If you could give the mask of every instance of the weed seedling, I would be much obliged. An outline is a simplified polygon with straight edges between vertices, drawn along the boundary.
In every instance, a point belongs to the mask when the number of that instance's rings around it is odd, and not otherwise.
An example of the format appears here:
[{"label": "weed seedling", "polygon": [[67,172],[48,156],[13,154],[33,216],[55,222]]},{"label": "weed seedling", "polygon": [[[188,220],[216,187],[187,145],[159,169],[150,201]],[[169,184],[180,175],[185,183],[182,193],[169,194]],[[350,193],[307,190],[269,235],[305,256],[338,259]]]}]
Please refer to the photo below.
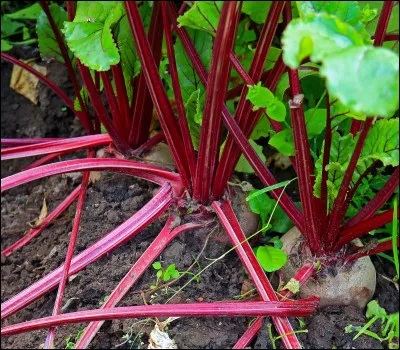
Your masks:
[{"label": "weed seedling", "polygon": [[74,339],[74,341],[71,340],[72,336],[71,334],[64,340],[66,341],[66,345],[65,349],[74,349],[75,347],[76,342],[79,340],[84,331],[82,328],[82,330],[80,329]]},{"label": "weed seedling", "polygon": [[[367,306],[366,317],[370,319],[364,326],[358,326],[348,325],[345,329],[345,333],[350,333],[358,331],[353,340],[355,340],[363,334],[367,335],[376,339],[382,342],[387,341],[389,349],[399,349],[399,312],[392,314],[388,315],[385,309],[380,306],[376,300],[372,300]],[[379,318],[381,321],[381,330],[380,335],[375,332],[368,330]]]},{"label": "weed seedling", "polygon": [[104,304],[106,304],[104,303],[108,300],[109,296],[105,295],[107,296],[104,296],[103,300],[99,302],[99,304],[100,306]]}]

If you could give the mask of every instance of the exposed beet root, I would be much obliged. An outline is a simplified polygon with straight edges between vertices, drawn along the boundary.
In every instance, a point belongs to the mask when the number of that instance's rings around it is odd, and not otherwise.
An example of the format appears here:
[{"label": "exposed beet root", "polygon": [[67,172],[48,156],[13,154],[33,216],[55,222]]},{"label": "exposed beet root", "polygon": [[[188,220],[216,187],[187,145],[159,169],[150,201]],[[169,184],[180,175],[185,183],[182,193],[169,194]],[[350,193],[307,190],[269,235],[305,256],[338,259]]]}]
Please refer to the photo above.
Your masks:
[{"label": "exposed beet root", "polygon": [[[319,259],[311,256],[306,252],[310,251],[304,247],[306,243],[298,230],[295,226],[280,238],[283,243],[283,250],[287,253],[288,257],[287,263],[282,269],[285,281],[288,282],[295,274],[301,265],[303,261],[308,260],[320,261],[321,265],[321,269],[317,272],[316,276],[312,277],[300,288],[299,297],[303,298],[314,295],[320,298],[320,302],[319,307],[334,306],[357,305],[360,309],[364,308],[371,299],[375,291],[376,283],[376,273],[374,265],[369,257],[364,257],[348,264],[344,264],[343,254],[333,257],[324,257]],[[362,246],[362,242],[358,239],[352,242],[355,245]]]}]

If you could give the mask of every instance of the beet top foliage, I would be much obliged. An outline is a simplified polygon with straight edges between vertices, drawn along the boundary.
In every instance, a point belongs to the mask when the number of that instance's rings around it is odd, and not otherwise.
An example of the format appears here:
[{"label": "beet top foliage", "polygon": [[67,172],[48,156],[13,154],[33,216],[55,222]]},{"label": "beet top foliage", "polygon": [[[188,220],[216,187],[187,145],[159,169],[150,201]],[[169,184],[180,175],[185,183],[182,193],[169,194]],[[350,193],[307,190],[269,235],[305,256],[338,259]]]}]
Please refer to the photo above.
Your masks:
[{"label": "beet top foliage", "polygon": [[[37,228],[1,253],[8,255],[29,242],[77,198],[78,202],[65,264],[2,304],[3,320],[58,286],[53,316],[5,327],[1,331],[3,336],[41,328],[50,328],[46,342],[46,348],[54,346],[55,326],[73,322],[91,321],[76,346],[86,347],[106,319],[141,317],[182,316],[271,316],[286,348],[301,347],[286,316],[306,316],[316,308],[316,300],[284,301],[275,293],[244,235],[232,208],[228,183],[235,169],[255,172],[266,186],[273,186],[269,192],[305,237],[314,263],[301,268],[294,278],[302,284],[317,272],[318,258],[334,255],[351,241],[392,221],[394,211],[386,204],[398,186],[399,172],[398,103],[399,83],[398,28],[393,28],[394,1],[384,2],[380,10],[353,1],[237,2],[208,1],[184,3],[178,11],[172,2],[66,1],[66,10],[58,5],[40,1],[42,12],[37,21],[39,47],[44,60],[54,59],[65,64],[75,91],[75,98],[69,97],[55,84],[25,63],[3,53],[2,58],[25,68],[54,90],[80,120],[89,136],[66,139],[2,139],[2,159],[43,155],[26,170],[2,180],[2,191],[46,176],[79,171],[83,172],[82,183]],[[216,216],[220,221],[264,301],[235,303],[136,306],[123,308],[115,306],[169,243],[181,232],[215,225]],[[90,183],[90,170],[120,172],[148,180],[162,186],[152,200],[129,219],[78,255],[73,256],[86,191]],[[130,239],[168,210],[169,216],[162,231],[111,294],[100,309],[60,315],[63,294],[68,278]],[[269,136],[271,145],[289,157],[297,173],[301,204],[300,209],[276,181],[265,165],[260,146],[254,141],[263,136]],[[178,171],[173,172],[132,159],[165,139],[170,149]],[[392,241],[385,241],[363,250],[346,249],[347,261],[392,249]],[[246,347],[262,325],[259,317],[235,346]],[[56,157],[82,149],[88,149],[88,158],[50,163]],[[163,131],[149,138],[153,109],[158,117]],[[94,148],[106,145],[115,158],[96,158]],[[357,205],[372,182],[375,190],[362,208]],[[107,106],[100,99],[103,92],[107,100]]]}]

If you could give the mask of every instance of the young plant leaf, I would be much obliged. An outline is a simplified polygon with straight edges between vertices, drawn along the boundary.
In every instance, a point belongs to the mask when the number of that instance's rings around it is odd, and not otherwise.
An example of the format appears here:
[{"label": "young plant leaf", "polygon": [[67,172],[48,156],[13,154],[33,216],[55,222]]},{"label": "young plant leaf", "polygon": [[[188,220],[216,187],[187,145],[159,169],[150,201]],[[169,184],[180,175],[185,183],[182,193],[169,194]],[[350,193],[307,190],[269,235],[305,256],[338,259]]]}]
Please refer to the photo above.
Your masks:
[{"label": "young plant leaf", "polygon": [[255,249],[255,254],[260,264],[266,272],[272,272],[278,270],[283,267],[286,263],[287,259],[287,255],[280,249],[275,248],[270,246],[260,246]]},{"label": "young plant leaf", "polygon": [[368,4],[367,3],[361,11],[361,15],[360,20],[361,22],[366,24],[370,22],[375,18],[376,18],[378,14],[378,10],[375,8],[370,8],[370,5]]},{"label": "young plant leaf", "polygon": [[[40,53],[43,60],[48,60],[54,57],[58,62],[64,63],[64,59],[54,33],[52,29],[49,21],[44,11],[42,11],[39,17],[38,16],[36,27],[39,45]],[[64,22],[68,20],[68,17],[66,12],[63,8],[56,4],[51,4],[49,8],[51,15],[56,25],[61,32],[62,27],[63,29]],[[68,56],[72,57],[72,53],[70,51]]]},{"label": "young plant leaf", "polygon": [[253,110],[257,110],[260,108],[266,108],[269,117],[277,121],[284,121],[286,116],[286,108],[284,104],[276,98],[273,94],[268,88],[261,86],[261,82],[257,83],[259,84],[253,86],[249,85],[248,86],[249,89],[247,94],[246,99],[250,101],[254,106]]},{"label": "young plant leaf", "polygon": [[159,270],[163,267],[162,266],[160,262],[154,262],[152,265],[153,268],[157,270]]},{"label": "young plant leaf", "polygon": [[280,237],[276,236],[272,238],[267,242],[272,243],[273,243],[275,248],[280,249],[283,247],[283,242],[278,238]]},{"label": "young plant leaf", "polygon": [[293,69],[298,68],[303,59],[310,57],[311,61],[316,62],[321,62],[325,58],[341,50],[355,46],[361,46],[365,43],[361,34],[348,24],[343,22],[339,18],[323,13],[318,14],[310,14],[301,19],[296,19],[290,22],[283,34],[282,41],[283,51],[283,59],[286,65]]},{"label": "young plant leaf", "polygon": [[391,117],[398,108],[399,104],[399,57],[393,52],[387,49],[383,48],[368,46],[354,47],[338,52],[332,54],[325,58],[320,71],[321,75],[326,78],[328,90],[332,97],[336,97],[347,107],[357,112],[364,113],[371,116]]},{"label": "young plant leaf", "polygon": [[263,87],[259,81],[255,86],[248,85],[248,92],[246,98],[248,100],[258,109],[259,108],[265,108],[273,101],[275,97],[271,91],[267,88]]},{"label": "young plant leaf", "polygon": [[381,317],[385,317],[387,314],[386,310],[380,306],[376,300],[371,300],[367,305],[366,317],[369,318],[371,318],[375,316]]}]

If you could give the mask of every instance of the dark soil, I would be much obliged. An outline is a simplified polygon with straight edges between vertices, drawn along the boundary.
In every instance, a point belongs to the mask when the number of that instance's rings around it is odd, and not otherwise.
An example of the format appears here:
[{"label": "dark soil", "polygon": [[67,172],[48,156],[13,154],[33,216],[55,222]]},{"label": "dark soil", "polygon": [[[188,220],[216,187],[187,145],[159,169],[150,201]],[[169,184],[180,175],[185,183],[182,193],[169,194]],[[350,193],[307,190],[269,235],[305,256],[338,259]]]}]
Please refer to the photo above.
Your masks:
[{"label": "dark soil", "polygon": [[[125,176],[104,174],[88,191],[75,254],[92,244],[132,215],[150,200],[157,186]],[[166,219],[166,214],[133,239],[79,273],[68,283],[63,300],[64,312],[98,308],[103,300],[113,289],[161,230]],[[2,62],[2,137],[59,137],[82,134],[79,124],[68,111],[61,112],[62,103],[47,88],[41,87],[43,98],[36,107],[23,97],[8,89],[10,66]],[[5,301],[63,263],[70,235],[75,205],[72,205],[59,219],[28,245],[7,258],[1,257],[2,278],[1,299]],[[1,245],[3,249],[19,239],[28,228],[28,223],[38,218],[45,196],[49,212],[79,184],[81,175],[72,174],[53,177],[8,191],[1,197]],[[349,307],[321,310],[305,322],[309,333],[299,333],[298,336],[305,348],[340,348],[351,349],[382,348],[382,344],[370,337],[362,336],[353,342],[354,334],[346,334],[343,329],[348,325],[362,325],[366,323],[365,312]],[[168,328],[168,333],[180,348],[230,348],[245,331],[251,319],[247,318],[190,318],[173,321]],[[207,301],[229,301],[240,294],[244,278],[244,270],[237,255],[233,252],[201,275],[200,283],[192,282],[180,293],[175,296],[172,302],[179,303]],[[123,336],[128,335],[130,340],[118,348],[138,348],[141,342],[147,348],[149,334],[154,326],[153,322],[137,324],[137,320],[107,321],[92,343],[90,348],[115,348],[124,341]],[[200,235],[193,231],[189,231],[173,241],[158,259],[165,266],[174,263],[179,271],[184,271],[190,266],[205,244],[206,234]],[[393,278],[393,266],[374,258],[378,273],[378,285],[374,298],[390,313],[398,311],[398,293],[393,284],[384,277]],[[3,322],[2,326],[51,315],[56,293],[53,291]],[[1,339],[1,345],[5,348],[38,348],[43,346],[47,332],[42,330]],[[156,281],[155,271],[150,267],[119,305],[142,305],[144,301],[140,291],[149,289]],[[227,250],[216,233],[211,236],[198,262],[204,267]],[[144,293],[146,303],[163,303],[177,290],[188,281],[188,277],[184,277],[175,284],[159,290],[154,294]],[[56,348],[65,348],[65,340],[70,334],[74,339],[79,329],[84,329],[85,323],[57,328]],[[261,331],[250,347],[255,349],[272,348],[267,328],[268,317]],[[18,171],[31,162],[31,159],[2,162],[2,177]],[[52,78],[69,91],[60,66],[53,64],[51,70]],[[299,321],[293,318],[292,325],[299,330]],[[199,271],[197,266],[192,271]]]}]

